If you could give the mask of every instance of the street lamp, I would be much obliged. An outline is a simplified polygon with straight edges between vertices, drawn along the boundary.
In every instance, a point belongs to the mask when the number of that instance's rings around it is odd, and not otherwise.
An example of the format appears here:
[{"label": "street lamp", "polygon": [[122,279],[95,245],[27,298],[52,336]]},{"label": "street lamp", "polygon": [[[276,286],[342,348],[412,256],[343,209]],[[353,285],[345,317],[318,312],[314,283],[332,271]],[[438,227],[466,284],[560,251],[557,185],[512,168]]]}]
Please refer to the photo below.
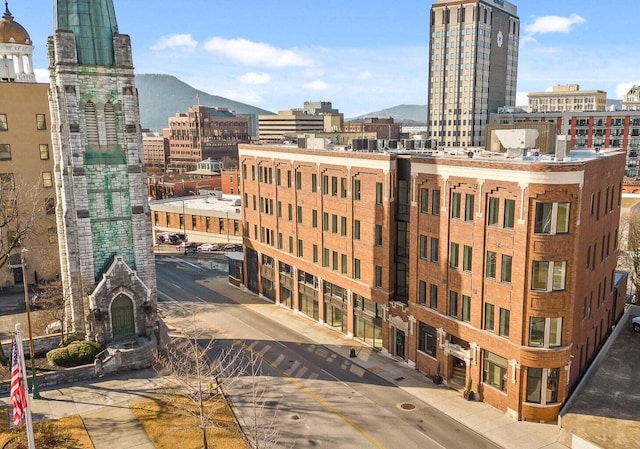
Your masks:
[{"label": "street lamp", "polygon": [[36,371],[35,366],[34,349],[32,333],[28,287],[26,272],[25,253],[29,250],[26,248],[21,248],[21,262],[23,278],[23,282],[25,302],[29,339],[29,345],[31,365],[32,375],[32,395],[33,399],[40,399],[39,391],[37,383]]},{"label": "street lamp", "polygon": [[184,238],[183,242],[185,243],[184,248],[184,255],[187,255],[187,248],[186,244],[187,240],[186,231],[186,216],[185,201],[186,200],[182,199],[182,210],[183,208],[182,220],[183,234]]}]

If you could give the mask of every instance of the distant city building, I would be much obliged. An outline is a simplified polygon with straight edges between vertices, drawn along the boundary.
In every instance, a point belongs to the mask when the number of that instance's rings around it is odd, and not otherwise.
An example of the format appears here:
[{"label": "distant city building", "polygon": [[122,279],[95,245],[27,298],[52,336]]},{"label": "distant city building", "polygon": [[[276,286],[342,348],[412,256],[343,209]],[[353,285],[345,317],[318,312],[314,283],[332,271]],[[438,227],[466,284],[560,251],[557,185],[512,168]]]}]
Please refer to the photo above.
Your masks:
[{"label": "distant city building", "polygon": [[534,127],[536,123],[551,123],[555,126],[557,135],[568,136],[568,147],[576,149],[617,149],[627,152],[627,160],[626,177],[638,177],[638,168],[640,161],[638,154],[640,147],[640,110],[618,111],[560,112],[514,113],[491,114],[489,122],[490,125],[523,124]]},{"label": "distant city building", "polygon": [[227,195],[217,192],[217,194],[156,201],[151,201],[152,221],[155,243],[162,243],[158,237],[170,234],[179,234],[184,235],[184,239],[189,242],[204,243],[242,244],[242,220],[240,200],[240,195]]},{"label": "distant city building", "polygon": [[[31,62],[33,49],[28,32],[14,19],[6,3],[6,10],[0,22],[0,188],[2,192],[2,221],[6,223],[0,234],[0,248],[4,249],[13,246],[9,240],[16,237],[16,220],[20,220],[20,228],[24,229],[26,222],[35,219],[34,227],[9,254],[9,259],[0,272],[0,286],[16,285],[25,282],[32,284],[55,279],[60,275],[60,267],[58,256],[58,238],[55,215],[56,205],[56,195],[54,185],[54,161],[51,140],[51,122],[48,100],[49,85],[36,83]],[[25,260],[27,269],[23,272],[21,255]]]},{"label": "distant city building", "polygon": [[553,421],[585,372],[625,308],[625,283],[616,271],[624,155],[617,151],[582,151],[561,162],[549,157],[513,157],[448,149],[414,154],[405,151],[378,153],[337,150],[312,150],[283,146],[239,145],[242,184],[245,256],[241,282],[251,291],[377,348],[384,354],[433,377],[438,371],[450,387],[463,391],[469,384],[478,398],[521,420]]},{"label": "distant city building", "polygon": [[258,131],[260,143],[280,143],[288,139],[296,140],[297,135],[306,133],[339,132],[343,130],[344,116],[337,109],[333,109],[331,102],[308,102],[304,102],[304,107],[300,109],[283,110],[274,115],[259,115]]},{"label": "distant city building", "polygon": [[591,90],[581,91],[579,85],[575,84],[557,85],[553,87],[551,92],[528,92],[529,110],[531,112],[597,111],[602,111],[606,110],[607,93],[600,90]]},{"label": "distant city building", "polygon": [[153,167],[159,168],[163,171],[166,171],[169,161],[169,141],[162,133],[154,132],[143,133],[143,145],[144,163],[146,168]]},{"label": "distant city building", "polygon": [[640,86],[633,86],[625,95],[622,101],[622,110],[634,110],[632,111],[640,110]]},{"label": "distant city building", "polygon": [[167,135],[169,142],[169,170],[187,171],[195,169],[197,163],[205,159],[210,158],[221,160],[226,157],[237,160],[237,143],[250,143],[249,118],[237,116],[226,108],[212,108],[201,106],[193,106],[185,113],[179,113],[169,119],[169,129]]},{"label": "distant city building", "polygon": [[395,123],[392,117],[387,118],[367,117],[359,121],[352,121],[344,123],[344,131],[355,134],[362,133],[375,133],[375,139],[396,140],[401,139],[402,131],[402,124],[398,123]]},{"label": "distant city building", "polygon": [[152,175],[147,177],[148,194],[149,198],[156,200],[197,195],[201,195],[203,190],[213,190],[221,188],[221,178],[219,173],[212,176],[196,176],[168,173],[170,174]]},{"label": "distant city building", "polygon": [[430,17],[430,32],[427,122],[430,129],[430,137],[434,146],[449,147],[484,146],[486,141],[486,126],[490,113],[496,112],[499,107],[515,106],[520,24],[515,5],[503,0],[436,0],[432,6]]}]

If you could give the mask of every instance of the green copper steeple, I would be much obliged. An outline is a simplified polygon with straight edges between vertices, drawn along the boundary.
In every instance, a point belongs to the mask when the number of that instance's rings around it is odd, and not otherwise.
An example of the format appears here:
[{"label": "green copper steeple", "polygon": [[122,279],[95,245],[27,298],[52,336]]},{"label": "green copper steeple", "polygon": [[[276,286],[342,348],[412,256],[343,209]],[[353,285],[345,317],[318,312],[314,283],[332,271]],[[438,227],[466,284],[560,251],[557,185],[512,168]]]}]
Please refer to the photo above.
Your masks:
[{"label": "green copper steeple", "polygon": [[75,34],[76,46],[79,65],[113,66],[114,62],[113,36],[118,33],[116,18],[112,0],[54,0],[55,28],[61,30],[70,30]]}]

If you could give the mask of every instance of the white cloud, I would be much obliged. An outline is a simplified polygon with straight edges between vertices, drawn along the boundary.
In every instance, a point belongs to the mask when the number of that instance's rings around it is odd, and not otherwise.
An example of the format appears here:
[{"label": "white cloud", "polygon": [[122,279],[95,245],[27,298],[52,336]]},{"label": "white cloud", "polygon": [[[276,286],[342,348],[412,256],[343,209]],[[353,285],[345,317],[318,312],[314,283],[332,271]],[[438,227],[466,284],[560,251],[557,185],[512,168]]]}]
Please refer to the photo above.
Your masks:
[{"label": "white cloud", "polygon": [[199,43],[192,38],[191,34],[173,34],[173,35],[161,37],[155,44],[151,46],[151,49],[155,51],[160,51],[168,49],[174,50],[183,50],[189,52],[193,52]]},{"label": "white cloud", "polygon": [[516,95],[516,106],[527,106],[528,104],[528,92],[517,92]]},{"label": "white cloud", "polygon": [[368,80],[372,78],[373,76],[369,71],[366,71],[359,73],[357,77],[360,80]]},{"label": "white cloud", "polygon": [[319,91],[328,89],[329,85],[324,81],[320,80],[316,80],[305,84],[303,87],[307,89],[312,90]]},{"label": "white cloud", "polygon": [[265,84],[269,83],[271,80],[271,76],[267,73],[263,73],[249,72],[242,75],[237,78],[241,83],[248,84],[256,85]]},{"label": "white cloud", "polygon": [[240,102],[253,105],[257,105],[263,103],[264,99],[257,93],[252,91],[232,89],[227,89],[222,91],[217,95],[227,98]]},{"label": "white cloud", "polygon": [[34,69],[34,73],[36,76],[36,81],[39,83],[48,83],[50,82],[49,71],[48,69],[36,69],[38,68]]},{"label": "white cloud", "polygon": [[615,96],[614,98],[618,99],[622,99],[628,92],[632,87],[640,85],[640,81],[636,81],[638,82],[625,82],[617,84],[615,88]]},{"label": "white cloud", "polygon": [[314,64],[311,60],[293,50],[285,49],[280,49],[265,43],[255,42],[240,38],[232,39],[227,39],[215,37],[205,42],[204,47],[208,52],[222,55],[247,65],[274,67],[306,67]]},{"label": "white cloud", "polygon": [[556,16],[545,16],[536,18],[533,23],[525,26],[525,33],[530,37],[535,34],[558,33],[563,33],[565,34],[571,32],[574,25],[585,23],[586,19],[574,13],[568,17]]}]

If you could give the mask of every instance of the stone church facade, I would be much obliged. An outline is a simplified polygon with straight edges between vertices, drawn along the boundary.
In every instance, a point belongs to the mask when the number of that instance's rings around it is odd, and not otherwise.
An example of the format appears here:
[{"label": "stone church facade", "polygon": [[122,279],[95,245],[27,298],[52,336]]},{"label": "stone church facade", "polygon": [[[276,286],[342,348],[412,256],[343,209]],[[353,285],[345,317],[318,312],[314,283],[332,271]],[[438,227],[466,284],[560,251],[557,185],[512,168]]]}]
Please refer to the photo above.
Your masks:
[{"label": "stone church facade", "polygon": [[56,210],[63,284],[68,302],[66,327],[88,339],[104,343],[154,336],[156,329],[156,308],[157,296],[152,236],[143,159],[142,137],[140,128],[138,95],[135,84],[130,37],[119,33],[112,0],[56,0],[55,5],[55,34],[49,37],[47,45],[50,77],[49,103],[51,112],[55,186],[58,200]]}]

